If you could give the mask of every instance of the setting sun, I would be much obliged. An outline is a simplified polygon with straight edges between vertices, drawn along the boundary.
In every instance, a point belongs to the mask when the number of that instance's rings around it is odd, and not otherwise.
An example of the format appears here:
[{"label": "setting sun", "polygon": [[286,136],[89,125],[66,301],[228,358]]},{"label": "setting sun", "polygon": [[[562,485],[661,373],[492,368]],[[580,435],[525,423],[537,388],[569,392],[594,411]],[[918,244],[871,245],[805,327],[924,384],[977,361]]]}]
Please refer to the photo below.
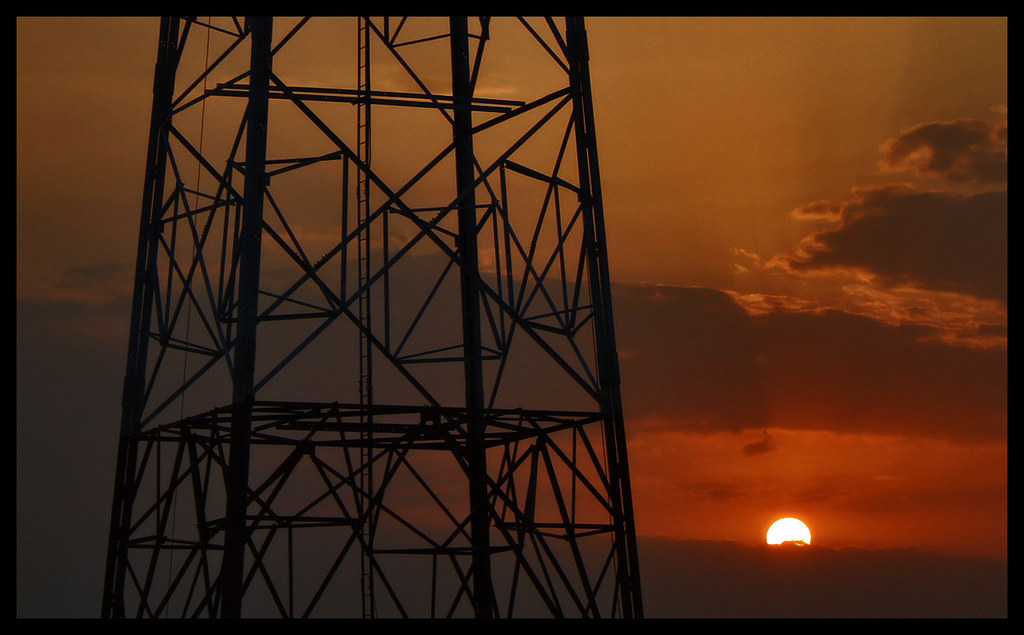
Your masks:
[{"label": "setting sun", "polygon": [[777,545],[785,543],[809,545],[811,541],[811,536],[810,531],[806,524],[800,520],[795,518],[787,517],[775,521],[767,531],[766,540],[768,545]]}]

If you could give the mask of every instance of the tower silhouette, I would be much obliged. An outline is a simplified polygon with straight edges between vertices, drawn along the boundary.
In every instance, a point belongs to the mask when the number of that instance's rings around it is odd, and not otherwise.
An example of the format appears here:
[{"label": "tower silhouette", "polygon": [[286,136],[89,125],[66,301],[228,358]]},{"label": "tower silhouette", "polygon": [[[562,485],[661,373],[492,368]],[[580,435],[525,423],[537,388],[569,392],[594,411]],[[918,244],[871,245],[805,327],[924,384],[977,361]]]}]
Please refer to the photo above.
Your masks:
[{"label": "tower silhouette", "polygon": [[642,608],[613,323],[584,25],[581,18],[165,18],[161,19],[102,614],[107,617],[209,616],[464,617],[546,616],[641,617]]}]

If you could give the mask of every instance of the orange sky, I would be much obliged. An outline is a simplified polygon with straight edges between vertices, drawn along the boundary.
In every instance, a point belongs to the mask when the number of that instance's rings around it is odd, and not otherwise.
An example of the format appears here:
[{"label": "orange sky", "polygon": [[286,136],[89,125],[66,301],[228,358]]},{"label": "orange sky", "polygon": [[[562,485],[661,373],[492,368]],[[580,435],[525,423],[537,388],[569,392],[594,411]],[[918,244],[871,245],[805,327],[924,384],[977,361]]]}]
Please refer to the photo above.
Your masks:
[{"label": "orange sky", "polygon": [[[1006,182],[1007,18],[595,18],[587,20],[603,186],[638,532],[643,536],[760,543],[772,519],[792,515],[804,519],[821,546],[914,547],[958,555],[1007,556],[1007,374]],[[105,539],[131,286],[158,19],[20,18],[17,24],[17,207],[19,552],[55,553],[66,562],[82,549],[61,538],[51,506],[38,504],[36,486],[50,492],[43,498],[81,508],[83,495],[38,466],[56,459],[85,471],[94,523],[77,533],[94,551]],[[82,425],[106,427],[94,434],[64,422],[56,439],[43,431],[60,403],[91,403]]]},{"label": "orange sky", "polygon": [[[1004,19],[609,19],[588,20],[613,261],[618,281],[668,286],[650,290],[645,314],[628,301],[617,304],[619,319],[645,323],[638,333],[677,331],[677,338],[646,345],[627,333],[619,338],[626,376],[625,396],[636,415],[631,452],[640,531],[670,536],[760,541],[768,524],[778,515],[804,515],[820,545],[914,546],[964,554],[1006,555],[1006,197],[988,211],[974,194],[1005,191],[1006,23]],[[661,377],[665,390],[629,385],[630,374]],[[956,147],[951,132],[979,130],[979,141]],[[718,289],[724,296],[686,291],[686,286]]]}]

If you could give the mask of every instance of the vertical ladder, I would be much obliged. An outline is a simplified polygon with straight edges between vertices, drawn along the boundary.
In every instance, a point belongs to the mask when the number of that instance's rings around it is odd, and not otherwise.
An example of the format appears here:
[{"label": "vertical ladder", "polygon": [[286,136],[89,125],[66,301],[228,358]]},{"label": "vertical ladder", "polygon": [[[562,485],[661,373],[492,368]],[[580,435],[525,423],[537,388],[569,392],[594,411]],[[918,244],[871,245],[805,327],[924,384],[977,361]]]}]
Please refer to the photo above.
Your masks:
[{"label": "vertical ladder", "polygon": [[367,333],[371,326],[371,300],[369,287],[371,234],[369,221],[370,213],[369,178],[368,170],[370,162],[370,78],[369,17],[359,17],[357,22],[358,36],[358,81],[359,93],[357,103],[357,156],[366,169],[359,170],[357,182],[358,262],[358,314],[360,325],[359,363],[360,367],[359,394],[362,416],[360,481],[362,522],[360,526],[362,548],[361,571],[362,610],[364,618],[375,617],[373,586],[372,554],[374,517],[373,506],[372,439],[372,358],[371,343]]}]

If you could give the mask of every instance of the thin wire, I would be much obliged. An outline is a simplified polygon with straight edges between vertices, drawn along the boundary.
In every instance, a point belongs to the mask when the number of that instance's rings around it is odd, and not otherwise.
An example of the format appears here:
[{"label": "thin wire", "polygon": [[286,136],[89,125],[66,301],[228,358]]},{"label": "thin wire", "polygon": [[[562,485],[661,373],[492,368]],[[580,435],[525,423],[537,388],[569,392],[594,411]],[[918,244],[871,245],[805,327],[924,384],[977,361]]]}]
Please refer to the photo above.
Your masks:
[{"label": "thin wire", "polygon": [[[201,101],[198,149],[199,155],[202,156],[204,143],[205,127],[207,76],[210,54],[210,33],[212,29],[212,16],[207,16],[207,23],[203,88],[204,99]],[[192,301],[187,304],[186,312],[184,357],[182,371],[182,385],[185,386],[187,381],[189,350],[187,345],[190,340],[190,328],[192,309]],[[197,162],[193,211],[198,209],[200,202],[199,195],[200,191],[201,163]],[[176,531],[177,503],[178,497],[172,493],[171,536],[175,535]],[[179,412],[179,421],[184,419],[186,388],[181,392]],[[167,588],[169,593],[173,571],[173,550],[172,557],[168,559]],[[196,240],[193,236],[192,247],[192,264],[195,260],[196,250]],[[166,610],[171,610],[169,601],[165,606]]]},{"label": "thin wire", "polygon": [[[207,16],[207,31],[203,85],[203,94],[206,95],[208,76],[206,72],[209,64],[210,38],[212,16]],[[205,126],[206,100],[205,96],[201,103],[198,153],[202,157],[204,142]],[[194,205],[194,210],[199,208],[199,187],[202,171],[202,164],[197,161],[195,182],[196,186]],[[186,314],[185,342],[189,342],[192,304],[189,301]],[[183,386],[187,378],[188,346],[184,348],[185,357],[183,367],[182,380]],[[180,408],[180,418],[184,419],[185,389],[181,393]],[[192,259],[195,260],[196,244],[195,238],[192,243]]]}]

